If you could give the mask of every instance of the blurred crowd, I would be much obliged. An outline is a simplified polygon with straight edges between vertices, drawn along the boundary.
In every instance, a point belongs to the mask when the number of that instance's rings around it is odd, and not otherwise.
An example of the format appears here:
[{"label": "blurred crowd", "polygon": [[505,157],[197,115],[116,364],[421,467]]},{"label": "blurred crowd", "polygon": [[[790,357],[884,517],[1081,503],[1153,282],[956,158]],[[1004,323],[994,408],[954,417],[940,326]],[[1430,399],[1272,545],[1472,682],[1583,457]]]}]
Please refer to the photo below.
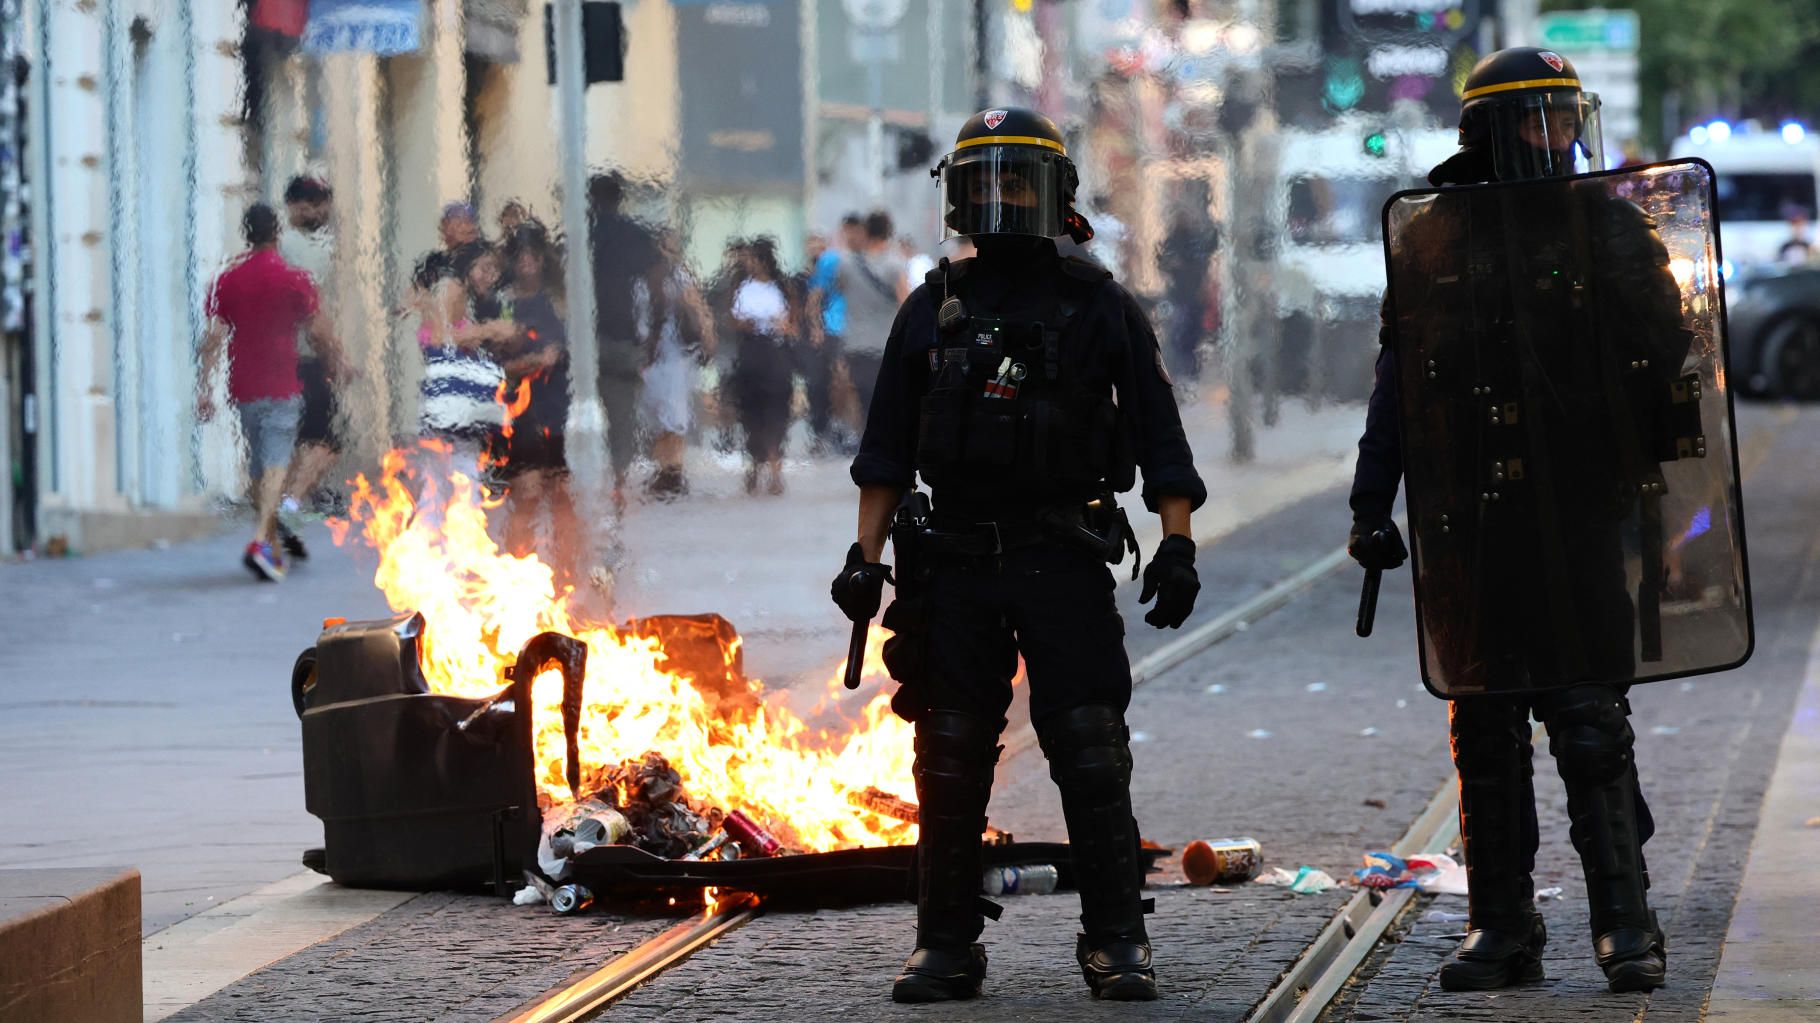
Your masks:
[{"label": "blurred crowd", "polygon": [[[677,232],[628,215],[623,178],[598,174],[589,183],[596,387],[608,421],[606,458],[616,512],[632,498],[672,503],[690,495],[687,451],[699,447],[743,455],[747,493],[784,494],[786,440],[800,421],[798,456],[843,457],[855,450],[892,322],[901,303],[938,261],[898,232],[888,212],[848,213],[834,231],[812,234],[794,260],[769,236],[732,239],[713,273],[701,275],[685,259]],[[417,424],[423,446],[503,495],[500,540],[513,553],[539,553],[553,565],[583,565],[586,552],[560,549],[585,536],[570,488],[566,430],[572,394],[565,241],[522,202],[506,202],[490,220],[466,201],[442,207],[439,247],[419,256],[392,313],[412,323],[422,363]],[[286,188],[283,211],[258,203],[244,217],[246,248],[210,289],[198,395],[199,417],[214,415],[213,377],[225,361],[228,397],[246,442],[249,491],[257,522],[243,561],[259,578],[281,580],[291,561],[309,556],[294,521],[338,462],[336,388],[354,374],[333,331],[333,193],[321,180],[299,176]],[[964,257],[965,242],[950,242],[942,255]]]}]

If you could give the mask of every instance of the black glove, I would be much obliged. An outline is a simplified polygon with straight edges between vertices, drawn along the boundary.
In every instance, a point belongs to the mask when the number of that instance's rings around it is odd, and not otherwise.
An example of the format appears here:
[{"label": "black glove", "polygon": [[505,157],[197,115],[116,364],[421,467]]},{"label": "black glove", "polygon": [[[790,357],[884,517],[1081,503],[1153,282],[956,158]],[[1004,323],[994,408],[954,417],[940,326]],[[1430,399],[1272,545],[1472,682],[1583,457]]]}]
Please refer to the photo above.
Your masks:
[{"label": "black glove", "polygon": [[844,567],[832,582],[830,593],[833,601],[852,622],[868,621],[876,615],[882,600],[882,589],[885,582],[893,582],[890,567],[880,563],[866,561],[861,546],[856,542],[849,549]]},{"label": "black glove", "polygon": [[1145,622],[1157,628],[1179,628],[1193,610],[1200,586],[1194,566],[1196,547],[1192,540],[1178,534],[1165,537],[1144,571],[1140,603],[1148,603],[1156,597],[1156,605],[1145,615]]},{"label": "black glove", "polygon": [[1355,516],[1349,539],[1347,551],[1360,565],[1369,570],[1385,570],[1399,568],[1409,556],[1395,521],[1387,515],[1377,516]]}]

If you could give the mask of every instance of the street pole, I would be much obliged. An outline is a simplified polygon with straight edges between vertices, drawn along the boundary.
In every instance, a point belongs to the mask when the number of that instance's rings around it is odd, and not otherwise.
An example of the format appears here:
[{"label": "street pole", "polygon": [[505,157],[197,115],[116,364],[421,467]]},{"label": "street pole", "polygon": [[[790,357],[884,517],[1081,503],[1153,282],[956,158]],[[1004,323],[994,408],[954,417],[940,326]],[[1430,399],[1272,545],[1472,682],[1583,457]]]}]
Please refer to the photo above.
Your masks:
[{"label": "street pole", "polygon": [[973,26],[975,100],[973,105],[975,110],[985,110],[990,104],[989,14],[986,0],[972,0]]},{"label": "street pole", "polygon": [[868,62],[868,99],[867,142],[869,199],[876,206],[883,202],[886,170],[882,64],[887,42],[885,33],[875,28],[861,29],[866,35],[875,59]]},{"label": "street pole", "polygon": [[571,435],[587,439],[571,451],[589,461],[600,450],[611,427],[600,404],[597,377],[598,362],[586,156],[586,80],[582,10],[582,0],[553,0],[557,93],[559,118],[558,155],[561,169],[562,223],[566,238],[565,285],[567,296],[566,327],[569,341],[571,368]]},{"label": "street pole", "polygon": [[1538,16],[1538,0],[1502,0],[1502,26],[1503,37],[1501,47],[1534,45],[1536,38],[1536,27]]}]

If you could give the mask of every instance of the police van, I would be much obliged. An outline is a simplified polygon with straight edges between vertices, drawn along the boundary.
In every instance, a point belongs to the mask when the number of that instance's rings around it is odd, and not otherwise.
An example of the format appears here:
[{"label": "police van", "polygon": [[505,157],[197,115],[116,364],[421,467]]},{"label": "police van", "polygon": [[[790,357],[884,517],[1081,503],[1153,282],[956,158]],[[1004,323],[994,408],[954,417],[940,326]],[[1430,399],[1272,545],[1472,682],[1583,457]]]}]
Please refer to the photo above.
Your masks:
[{"label": "police van", "polygon": [[1783,247],[1795,237],[1794,217],[1806,222],[1801,229],[1807,242],[1814,245],[1813,224],[1816,214],[1816,183],[1820,178],[1820,140],[1795,123],[1768,130],[1752,122],[1737,126],[1717,121],[1696,127],[1673,143],[1670,150],[1672,158],[1697,157],[1710,163],[1717,173],[1717,212],[1722,229],[1724,256],[1731,267],[1748,267],[1784,261]]},{"label": "police van", "polygon": [[1457,131],[1436,126],[1398,128],[1387,115],[1352,113],[1320,131],[1283,130],[1277,203],[1282,216],[1277,273],[1278,307],[1286,384],[1293,386],[1296,364],[1306,365],[1318,379],[1307,382],[1332,398],[1360,398],[1369,392],[1371,362],[1376,358],[1379,309],[1385,285],[1381,216],[1385,201],[1400,189],[1426,187],[1426,173],[1457,150]]}]

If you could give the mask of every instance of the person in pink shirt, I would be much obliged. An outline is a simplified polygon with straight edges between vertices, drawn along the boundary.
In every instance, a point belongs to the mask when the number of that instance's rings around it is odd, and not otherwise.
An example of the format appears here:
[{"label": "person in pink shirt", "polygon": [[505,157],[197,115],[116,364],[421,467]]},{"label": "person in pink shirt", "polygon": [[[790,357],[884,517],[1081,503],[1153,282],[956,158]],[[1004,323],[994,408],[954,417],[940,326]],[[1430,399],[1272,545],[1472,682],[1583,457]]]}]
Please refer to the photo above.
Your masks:
[{"label": "person in pink shirt", "polygon": [[238,414],[248,453],[249,497],[255,509],[255,532],[242,561],[257,577],[274,582],[284,578],[285,564],[276,541],[276,513],[300,417],[302,401],[298,370],[297,332],[302,328],[333,379],[346,378],[346,365],[326,318],[319,315],[317,293],[308,273],[287,264],[278,253],[279,217],[272,207],[261,202],[248,209],[242,224],[250,248],[213,282],[207,301],[208,326],[200,347],[197,406],[199,419],[206,422],[215,414],[211,383],[225,349],[227,360],[227,393]]}]

